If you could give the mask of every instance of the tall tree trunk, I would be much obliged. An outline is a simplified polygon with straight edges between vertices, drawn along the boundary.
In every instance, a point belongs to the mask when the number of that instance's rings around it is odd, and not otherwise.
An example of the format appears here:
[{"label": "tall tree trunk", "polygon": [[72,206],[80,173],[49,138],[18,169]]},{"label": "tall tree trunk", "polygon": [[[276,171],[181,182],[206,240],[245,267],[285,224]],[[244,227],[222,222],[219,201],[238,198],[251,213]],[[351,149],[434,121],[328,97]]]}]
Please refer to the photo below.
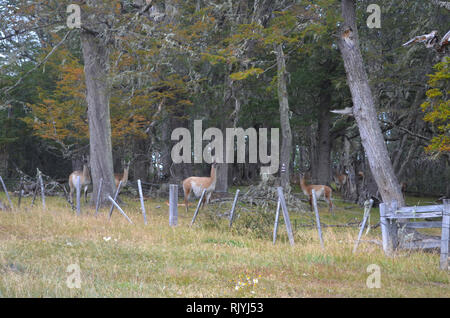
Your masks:
[{"label": "tall tree trunk", "polygon": [[149,142],[146,140],[138,140],[135,145],[135,151],[137,151],[137,154],[134,159],[133,166],[133,176],[135,181],[139,179],[144,182],[148,181],[149,165],[150,160],[149,159],[149,155],[150,151]]},{"label": "tall tree trunk", "polygon": [[342,189],[342,194],[345,199],[354,202],[356,202],[358,198],[357,185],[357,178],[355,168],[351,154],[351,143],[349,139],[344,135],[344,146],[343,165],[344,169],[340,173],[347,172],[347,180]]},{"label": "tall tree trunk", "polygon": [[[225,162],[226,160],[226,142],[224,142],[223,145],[223,163],[218,163],[217,165],[216,176],[216,183],[215,192],[224,193],[228,192],[229,182],[229,176],[231,164]],[[224,133],[226,130],[226,122],[230,123],[227,119],[222,125],[221,129]]]},{"label": "tall tree trunk", "polygon": [[[224,89],[222,114],[223,114],[225,118],[221,123],[221,129],[225,137],[226,128],[230,128],[233,123],[229,115],[230,110],[234,108],[235,111],[238,111],[236,102],[236,96],[234,91],[233,82],[229,75],[232,73],[232,66],[229,66],[225,75],[224,83],[225,91]],[[224,193],[228,192],[230,171],[231,173],[230,164],[226,162],[227,152],[226,145],[226,141],[223,144],[223,163],[218,163],[216,173],[216,184],[215,191],[218,192]],[[233,114],[236,123],[238,114],[237,112]]]},{"label": "tall tree trunk", "polygon": [[329,184],[331,173],[331,168],[330,157],[331,153],[330,126],[331,117],[330,115],[329,108],[331,104],[331,99],[330,90],[328,86],[322,89],[319,103],[318,144],[317,162],[312,163],[317,165],[317,182],[324,185]]},{"label": "tall tree trunk", "polygon": [[359,41],[356,23],[355,3],[354,0],[342,0],[342,12],[344,20],[343,30],[338,42],[341,53],[343,58],[353,102],[353,113],[358,126],[363,146],[366,153],[371,171],[377,184],[382,198],[384,202],[390,202],[396,200],[400,206],[404,206],[404,200],[399,183],[393,169],[381,130],[378,124],[377,115],[373,98],[370,88],[361,53],[359,47]]},{"label": "tall tree trunk", "polygon": [[308,166],[304,164],[304,168],[308,168],[310,172],[310,179],[311,177],[310,183],[316,183],[318,173],[317,169],[317,165],[315,164],[318,160],[317,155],[318,157],[318,138],[317,133],[318,129],[317,126],[317,122],[313,121],[306,129],[306,135],[309,136],[309,152],[304,158],[304,162],[308,162]]},{"label": "tall tree trunk", "polygon": [[162,174],[162,178],[165,182],[171,177],[170,172],[170,168],[172,164],[171,151],[171,134],[172,128],[171,117],[166,115],[163,119],[161,123],[161,154]]},{"label": "tall tree trunk", "polygon": [[276,46],[277,63],[278,85],[278,94],[280,118],[281,134],[282,138],[281,142],[280,165],[280,172],[281,186],[288,191],[290,191],[290,176],[289,178],[291,161],[292,141],[292,135],[289,117],[289,105],[286,81],[286,61],[282,45],[281,43]]},{"label": "tall tree trunk", "polygon": [[[85,82],[86,80],[89,127],[90,139],[90,162],[93,187],[93,193],[97,194],[100,179],[103,179],[103,188],[101,198],[101,203],[106,203],[108,195],[112,195],[115,189],[113,171],[113,166],[109,101],[109,87],[108,83],[109,55],[108,48],[95,35],[82,30],[81,36],[82,48],[84,60]],[[93,195],[91,201],[94,205],[97,195]]]},{"label": "tall tree trunk", "polygon": [[8,164],[9,158],[8,145],[6,144],[2,145],[0,145],[0,176],[3,176],[1,177],[6,178],[8,174]]}]

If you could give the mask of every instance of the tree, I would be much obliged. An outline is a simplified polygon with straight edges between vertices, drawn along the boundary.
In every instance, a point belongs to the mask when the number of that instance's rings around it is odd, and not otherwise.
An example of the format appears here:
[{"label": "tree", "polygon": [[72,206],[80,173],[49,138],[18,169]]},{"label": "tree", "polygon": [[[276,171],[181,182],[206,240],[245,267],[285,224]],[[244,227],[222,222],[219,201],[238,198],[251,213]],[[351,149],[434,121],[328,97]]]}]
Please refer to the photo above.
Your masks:
[{"label": "tree", "polygon": [[384,202],[391,202],[396,200],[399,206],[404,206],[404,200],[399,183],[393,169],[382,133],[378,122],[378,118],[373,97],[359,46],[359,37],[356,23],[355,0],[342,0],[342,13],[344,20],[344,24],[338,42],[339,47],[344,61],[344,65],[346,70],[348,83],[352,95],[353,105],[353,113],[359,129],[362,144],[366,153],[371,171]]},{"label": "tree", "polygon": [[281,179],[281,186],[288,191],[290,191],[290,179],[289,175],[290,173],[292,145],[292,135],[289,117],[290,116],[288,94],[286,80],[286,60],[283,49],[283,44],[279,44],[275,45],[277,62],[277,75],[278,87],[277,91],[279,102],[280,122],[282,139],[281,144],[280,163],[281,169],[280,173]]},{"label": "tree", "polygon": [[431,88],[426,93],[428,100],[421,105],[422,111],[425,113],[424,120],[433,124],[437,135],[432,138],[429,145],[426,147],[426,151],[432,154],[437,155],[446,153],[450,153],[450,101],[448,100],[450,76],[450,57],[445,57],[444,61],[437,64],[434,67],[436,71],[434,74],[429,75],[430,78],[428,83]]}]

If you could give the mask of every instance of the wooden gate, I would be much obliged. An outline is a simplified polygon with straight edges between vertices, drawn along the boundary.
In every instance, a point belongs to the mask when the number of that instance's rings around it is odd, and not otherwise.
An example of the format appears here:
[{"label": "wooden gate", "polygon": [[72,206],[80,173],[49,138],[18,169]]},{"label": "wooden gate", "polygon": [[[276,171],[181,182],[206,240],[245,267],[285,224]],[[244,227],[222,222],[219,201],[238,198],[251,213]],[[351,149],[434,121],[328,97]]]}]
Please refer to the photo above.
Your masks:
[{"label": "wooden gate", "polygon": [[[450,200],[443,200],[444,204],[440,205],[418,206],[397,208],[396,202],[389,204],[384,203],[380,204],[380,221],[382,234],[383,250],[387,255],[391,255],[399,246],[399,240],[398,233],[406,228],[412,229],[429,228],[442,228],[441,240],[432,238],[417,241],[409,240],[407,236],[401,243],[401,248],[412,249],[439,248],[441,252],[440,261],[440,269],[448,270],[449,235],[450,215]],[[442,218],[442,221],[427,221],[423,219],[438,219]],[[411,221],[411,219],[420,219],[420,221]],[[398,221],[403,219],[403,223]]]}]

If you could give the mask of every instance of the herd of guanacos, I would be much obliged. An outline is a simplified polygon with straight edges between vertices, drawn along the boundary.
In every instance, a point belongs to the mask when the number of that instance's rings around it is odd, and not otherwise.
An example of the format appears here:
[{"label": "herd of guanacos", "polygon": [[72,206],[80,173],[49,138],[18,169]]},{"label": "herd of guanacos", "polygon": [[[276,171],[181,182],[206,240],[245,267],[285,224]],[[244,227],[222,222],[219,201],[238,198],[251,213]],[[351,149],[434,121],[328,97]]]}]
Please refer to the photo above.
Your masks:
[{"label": "herd of guanacos", "polygon": [[[202,177],[192,176],[184,179],[182,183],[184,194],[184,204],[178,204],[185,207],[188,213],[188,204],[190,195],[193,191],[195,197],[199,198],[205,189],[205,194],[202,203],[202,207],[209,203],[212,192],[214,192],[216,184],[216,169],[217,163],[213,160],[211,167],[210,177]],[[332,193],[332,188],[326,185],[306,185],[305,174],[301,173],[299,175],[299,183],[303,192],[309,199],[309,203],[312,210],[312,190],[315,190],[317,200],[318,199],[323,198],[328,204],[329,208],[329,212],[333,212]],[[70,200],[73,200],[73,195],[75,188],[77,177],[80,177],[80,185],[84,190],[85,201],[87,202],[87,194],[88,186],[91,182],[88,164],[84,162],[83,166],[83,170],[78,170],[71,173],[69,177]],[[128,180],[130,161],[127,162],[123,161],[124,167],[123,173],[115,173],[114,175],[115,187],[118,187],[121,181],[123,186],[127,185]],[[348,177],[346,173],[334,175],[334,180],[338,187],[342,187],[347,181]],[[402,189],[402,192],[405,192],[407,184],[403,182],[401,185]],[[364,177],[362,170],[358,174],[359,177]]]}]

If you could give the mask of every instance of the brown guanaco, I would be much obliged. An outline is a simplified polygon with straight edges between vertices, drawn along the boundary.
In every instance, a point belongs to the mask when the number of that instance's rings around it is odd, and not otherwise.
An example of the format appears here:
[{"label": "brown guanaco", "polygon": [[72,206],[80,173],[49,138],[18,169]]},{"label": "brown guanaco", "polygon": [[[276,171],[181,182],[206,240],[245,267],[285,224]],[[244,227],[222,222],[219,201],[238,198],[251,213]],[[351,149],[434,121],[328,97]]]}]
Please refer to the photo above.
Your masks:
[{"label": "brown guanaco", "polygon": [[77,178],[79,175],[80,179],[80,188],[84,188],[84,192],[85,202],[87,202],[87,194],[88,186],[91,182],[91,179],[89,171],[88,162],[90,160],[86,159],[88,160],[83,160],[84,162],[83,166],[83,170],[77,170],[72,172],[69,177],[69,183],[70,193],[69,198],[73,203],[73,192],[74,194],[76,188]]},{"label": "brown guanaco", "polygon": [[331,198],[332,190],[329,186],[323,185],[307,185],[303,174],[300,174],[300,185],[303,192],[303,193],[309,197],[309,202],[312,210],[312,190],[314,189],[315,190],[317,201],[322,195],[324,196],[324,200],[329,204],[329,212],[333,212],[333,206]]},{"label": "brown guanaco", "polygon": [[196,197],[200,197],[203,191],[206,190],[206,192],[202,202],[202,208],[205,204],[208,204],[212,193],[215,189],[216,183],[216,164],[214,160],[211,167],[210,177],[198,177],[194,176],[186,178],[182,183],[184,192],[184,200],[186,208],[186,212],[188,212],[188,204],[189,196],[192,191]]}]

